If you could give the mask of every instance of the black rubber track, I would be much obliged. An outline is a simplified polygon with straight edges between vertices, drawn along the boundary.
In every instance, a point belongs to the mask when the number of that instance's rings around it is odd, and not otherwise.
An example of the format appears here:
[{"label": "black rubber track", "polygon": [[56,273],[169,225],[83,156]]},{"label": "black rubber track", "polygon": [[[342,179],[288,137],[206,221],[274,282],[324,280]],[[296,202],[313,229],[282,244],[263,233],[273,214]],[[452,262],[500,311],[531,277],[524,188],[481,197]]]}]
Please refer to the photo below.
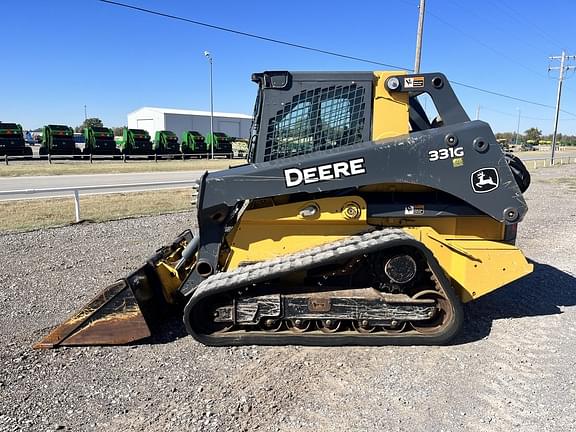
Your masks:
[{"label": "black rubber track", "polygon": [[[338,241],[272,260],[242,267],[230,272],[219,273],[210,277],[200,284],[190,299],[184,310],[184,323],[188,331],[195,339],[204,344],[214,346],[249,345],[302,345],[319,346],[372,345],[442,345],[447,343],[460,331],[463,321],[463,314],[460,302],[439,264],[431,252],[421,243],[399,229],[387,228],[345,238]],[[275,279],[295,271],[300,271],[325,265],[340,260],[399,246],[413,247],[421,252],[427,260],[429,266],[446,295],[452,307],[452,319],[436,334],[395,334],[343,332],[315,334],[301,333],[277,333],[258,331],[205,334],[201,330],[207,315],[203,312],[203,306],[207,300],[212,301],[214,297],[228,294],[253,284]]]}]

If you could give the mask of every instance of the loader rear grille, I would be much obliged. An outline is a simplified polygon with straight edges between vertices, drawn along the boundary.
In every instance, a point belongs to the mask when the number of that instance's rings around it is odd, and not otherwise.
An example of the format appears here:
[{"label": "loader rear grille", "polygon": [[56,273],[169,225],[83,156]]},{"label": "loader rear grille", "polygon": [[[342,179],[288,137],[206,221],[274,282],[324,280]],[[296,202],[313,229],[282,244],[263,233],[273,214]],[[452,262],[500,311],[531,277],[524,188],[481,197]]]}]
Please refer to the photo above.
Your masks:
[{"label": "loader rear grille", "polygon": [[349,84],[303,90],[298,94],[271,118],[268,123],[264,156],[264,161],[286,158],[328,149],[351,145],[362,141],[365,121],[365,87],[355,84]]}]

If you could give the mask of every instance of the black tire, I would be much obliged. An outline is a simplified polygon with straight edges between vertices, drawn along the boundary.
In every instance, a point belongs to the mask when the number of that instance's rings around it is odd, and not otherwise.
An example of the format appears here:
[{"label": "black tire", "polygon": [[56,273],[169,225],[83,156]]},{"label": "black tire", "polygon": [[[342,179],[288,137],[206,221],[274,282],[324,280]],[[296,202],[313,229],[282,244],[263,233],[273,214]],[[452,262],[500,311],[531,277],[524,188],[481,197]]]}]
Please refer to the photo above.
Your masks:
[{"label": "black tire", "polygon": [[505,153],[505,158],[516,182],[521,192],[523,193],[527,190],[530,185],[531,181],[531,177],[529,172],[526,167],[520,159],[516,156],[510,153]]}]

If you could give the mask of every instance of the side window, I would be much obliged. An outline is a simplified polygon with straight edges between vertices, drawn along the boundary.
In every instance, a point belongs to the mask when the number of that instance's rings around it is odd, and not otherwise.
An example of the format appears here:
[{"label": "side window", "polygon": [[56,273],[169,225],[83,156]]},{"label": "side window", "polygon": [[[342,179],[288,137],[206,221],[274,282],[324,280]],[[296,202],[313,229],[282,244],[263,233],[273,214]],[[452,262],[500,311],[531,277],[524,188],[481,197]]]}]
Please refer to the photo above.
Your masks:
[{"label": "side window", "polygon": [[284,150],[279,157],[289,157],[292,155],[302,154],[307,152],[306,146],[310,144],[310,118],[311,102],[307,101],[296,103],[292,108],[275,126],[275,133],[278,146]]},{"label": "side window", "polygon": [[322,130],[324,136],[326,148],[336,147],[341,145],[343,139],[347,136],[351,126],[351,119],[350,100],[348,99],[341,98],[337,99],[330,99],[322,102],[321,104],[320,115]]},{"label": "side window", "polygon": [[269,120],[268,125],[264,155],[264,161],[295,156],[352,144],[362,141],[365,121],[364,117],[366,108],[365,97],[365,88],[354,84],[343,86],[320,87],[308,90],[304,90],[299,93]]},{"label": "side window", "polygon": [[309,128],[310,102],[300,102],[292,107],[292,109],[275,125],[277,136],[282,139],[288,140],[292,137],[296,137],[307,135],[307,131]]}]

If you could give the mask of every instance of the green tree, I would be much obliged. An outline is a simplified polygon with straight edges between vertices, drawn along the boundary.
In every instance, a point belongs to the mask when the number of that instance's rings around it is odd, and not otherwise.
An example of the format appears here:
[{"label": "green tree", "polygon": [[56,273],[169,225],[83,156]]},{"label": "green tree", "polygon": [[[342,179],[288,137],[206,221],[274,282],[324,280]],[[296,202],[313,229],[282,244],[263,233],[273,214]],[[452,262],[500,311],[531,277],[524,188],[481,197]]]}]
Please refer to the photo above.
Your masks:
[{"label": "green tree", "polygon": [[103,127],[103,123],[101,119],[97,118],[88,118],[81,124],[83,125],[78,126],[75,128],[75,132],[80,133],[82,133],[84,128],[89,127]]},{"label": "green tree", "polygon": [[539,144],[538,143],[542,138],[542,131],[537,128],[533,127],[528,129],[524,132],[526,140],[533,140],[535,144]]},{"label": "green tree", "polygon": [[506,139],[507,142],[511,142],[514,140],[515,136],[515,132],[498,132],[500,133],[496,133],[495,135],[497,139]]}]

